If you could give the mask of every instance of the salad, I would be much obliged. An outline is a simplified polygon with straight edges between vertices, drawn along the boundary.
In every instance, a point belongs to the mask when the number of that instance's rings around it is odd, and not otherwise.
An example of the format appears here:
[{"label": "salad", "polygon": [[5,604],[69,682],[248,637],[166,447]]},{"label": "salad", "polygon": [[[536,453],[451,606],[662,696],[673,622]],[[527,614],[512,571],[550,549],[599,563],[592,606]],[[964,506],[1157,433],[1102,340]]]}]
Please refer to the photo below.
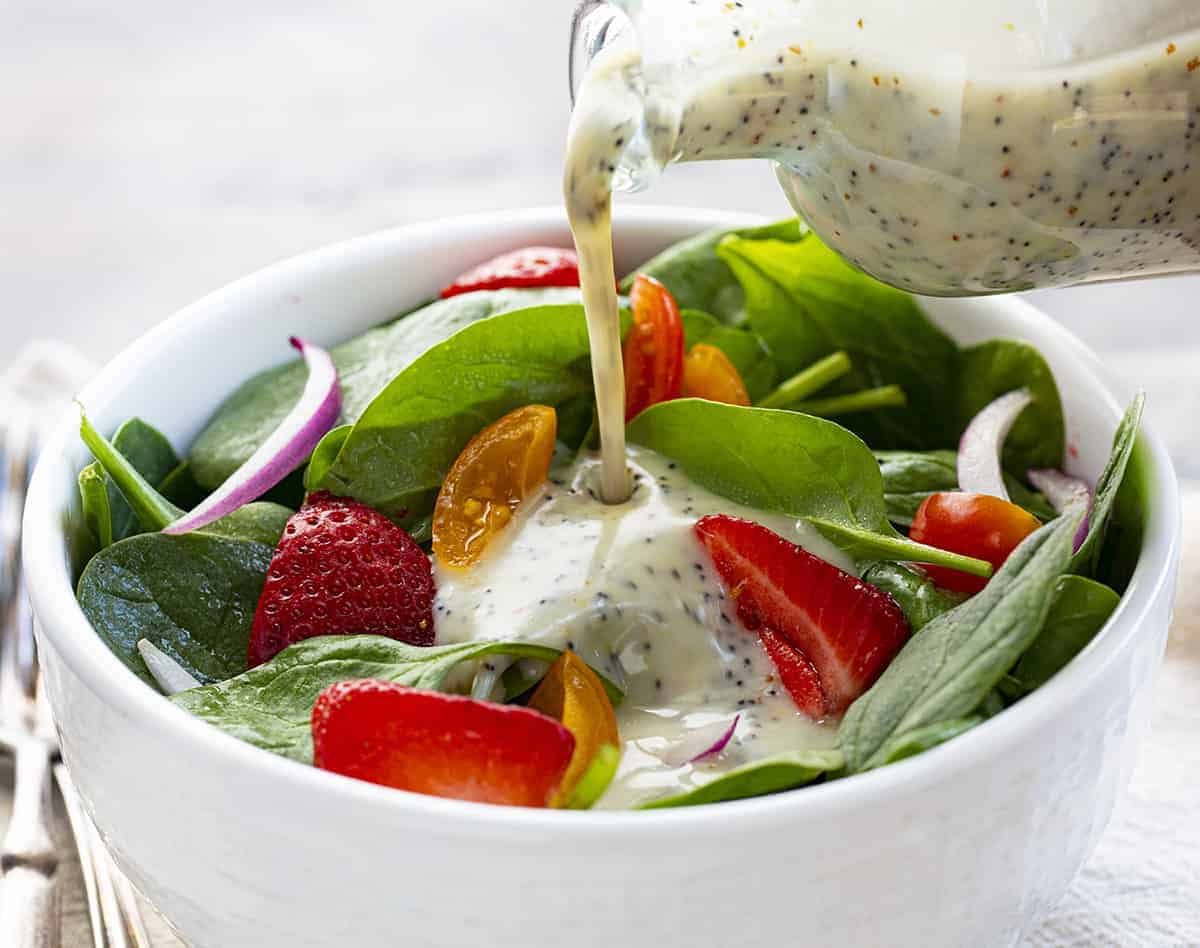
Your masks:
[{"label": "salad", "polygon": [[106,437],[83,415],[80,434],[96,460],[78,475],[90,545],[76,595],[96,631],[133,674],[212,726],[275,754],[351,777],[419,793],[496,804],[566,808],[654,808],[712,803],[776,793],[885,766],[954,739],[1043,685],[1091,641],[1117,605],[1139,551],[1142,511],[1136,444],[1143,399],[1137,395],[1116,431],[1108,463],[1094,486],[1065,473],[1068,440],[1053,372],[1031,344],[1006,338],[962,348],[927,319],[916,299],[853,270],[795,221],[698,235],[647,261],[620,283],[629,500],[603,502],[589,342],[572,251],[525,247],[468,269],[433,301],[330,350],[293,338],[300,357],[248,379],[222,403],[184,455],[147,421],[133,417]]}]

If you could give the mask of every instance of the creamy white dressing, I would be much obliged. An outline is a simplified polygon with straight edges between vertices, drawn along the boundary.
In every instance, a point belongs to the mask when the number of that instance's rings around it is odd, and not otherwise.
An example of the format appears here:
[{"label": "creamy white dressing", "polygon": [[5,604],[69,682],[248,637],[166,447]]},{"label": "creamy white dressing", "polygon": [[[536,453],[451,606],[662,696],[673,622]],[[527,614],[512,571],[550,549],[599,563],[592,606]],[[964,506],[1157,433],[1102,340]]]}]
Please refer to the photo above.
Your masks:
[{"label": "creamy white dressing", "polygon": [[[811,528],[788,517],[747,508],[694,485],[671,461],[635,446],[628,453],[634,492],[624,504],[606,504],[599,499],[600,462],[588,453],[569,466],[556,469],[540,494],[525,500],[511,525],[496,537],[477,566],[464,572],[436,566],[435,619],[439,644],[480,639],[516,639],[572,649],[622,687],[626,696],[616,711],[623,752],[619,773],[598,806],[615,809],[698,785],[741,764],[780,751],[831,746],[834,729],[803,717],[775,678],[773,666],[756,639],[741,624],[692,528],[698,519],[713,512],[754,519],[842,568],[852,568],[846,557]],[[726,750],[711,760],[671,767],[658,756],[691,729],[730,719],[741,713],[739,725]]]}]

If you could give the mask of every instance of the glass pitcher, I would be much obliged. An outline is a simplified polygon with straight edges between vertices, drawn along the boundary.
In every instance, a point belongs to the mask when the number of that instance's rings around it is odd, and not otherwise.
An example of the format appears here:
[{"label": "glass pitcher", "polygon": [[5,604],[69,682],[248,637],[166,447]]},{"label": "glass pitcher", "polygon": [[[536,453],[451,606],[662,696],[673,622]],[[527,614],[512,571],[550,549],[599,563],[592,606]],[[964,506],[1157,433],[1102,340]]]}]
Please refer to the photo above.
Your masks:
[{"label": "glass pitcher", "polygon": [[746,158],[771,159],[788,200],[820,237],[861,268],[885,282],[926,295],[969,295],[1200,269],[1200,134],[1200,4],[1193,0],[974,0],[955,4],[940,0],[862,0],[853,4],[816,0],[589,0],[578,7],[573,24],[570,71],[576,108],[602,112],[613,130],[607,159],[615,190],[645,188],[672,161]]}]

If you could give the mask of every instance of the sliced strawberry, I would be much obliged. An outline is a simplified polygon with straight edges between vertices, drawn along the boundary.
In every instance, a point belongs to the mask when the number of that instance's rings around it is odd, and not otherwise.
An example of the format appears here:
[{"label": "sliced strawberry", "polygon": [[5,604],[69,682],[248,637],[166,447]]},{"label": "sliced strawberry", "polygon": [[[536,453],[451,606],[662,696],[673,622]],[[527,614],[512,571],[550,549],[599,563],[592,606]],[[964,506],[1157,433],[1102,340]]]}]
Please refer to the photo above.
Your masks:
[{"label": "sliced strawberry", "polygon": [[336,634],[381,634],[416,645],[434,644],[433,603],[435,590],[430,560],[409,535],[378,512],[354,500],[316,492],[288,522],[274,554],[254,618],[248,652],[251,668],[266,661],[286,646],[309,637]]},{"label": "sliced strawberry", "polygon": [[819,719],[825,716],[827,701],[818,673],[806,656],[780,634],[765,625],[756,629],[759,639],[775,667],[782,683],[799,709],[811,718]]},{"label": "sliced strawberry", "polygon": [[560,785],[574,752],[574,739],[567,727],[538,711],[412,688],[380,680],[341,681],[325,689],[315,703],[312,716],[314,763],[317,767],[385,786],[441,797],[518,806],[546,806]]},{"label": "sliced strawberry", "polygon": [[444,298],[479,290],[491,290],[513,287],[519,288],[538,287],[579,287],[578,261],[574,251],[561,248],[533,246],[502,254],[463,273],[441,291],[440,296]]},{"label": "sliced strawberry", "polygon": [[[799,708],[814,718],[841,713],[876,680],[907,639],[910,628],[901,610],[887,594],[818,558],[759,524],[725,515],[711,515],[697,522],[695,529],[737,605],[738,616],[746,627],[758,632]],[[824,701],[818,702],[811,677],[801,663],[788,656],[780,663],[784,643],[799,652],[815,674]]]}]

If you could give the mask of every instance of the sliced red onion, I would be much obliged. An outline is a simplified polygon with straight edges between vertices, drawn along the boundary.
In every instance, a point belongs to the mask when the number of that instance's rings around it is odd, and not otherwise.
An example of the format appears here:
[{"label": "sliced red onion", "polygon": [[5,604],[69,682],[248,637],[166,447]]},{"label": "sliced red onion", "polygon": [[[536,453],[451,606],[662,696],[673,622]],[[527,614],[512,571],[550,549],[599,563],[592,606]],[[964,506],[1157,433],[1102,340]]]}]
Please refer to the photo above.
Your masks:
[{"label": "sliced red onion", "polygon": [[1079,497],[1085,497],[1087,505],[1087,511],[1074,538],[1074,551],[1078,552],[1088,533],[1092,501],[1092,490],[1086,482],[1056,469],[1031,469],[1026,473],[1030,483],[1044,494],[1053,508],[1060,513],[1074,500]]},{"label": "sliced red onion", "polygon": [[177,662],[147,639],[140,639],[137,644],[137,648],[151,674],[164,692],[168,695],[172,695],[201,686],[201,683]]},{"label": "sliced red onion", "polygon": [[341,412],[341,396],[336,368],[330,354],[323,349],[292,336],[290,343],[302,353],[309,372],[305,388],[296,406],[255,453],[211,495],[194,509],[165,528],[162,532],[173,535],[183,534],[208,525],[258,498],[282,481],[306,461],[320,440],[338,422]]},{"label": "sliced red onion", "polygon": [[969,423],[960,440],[957,462],[959,488],[966,492],[993,495],[1008,501],[1009,496],[1005,486],[1001,464],[1001,452],[1005,440],[1017,418],[1033,399],[1026,389],[1019,389],[1001,396],[982,409]]},{"label": "sliced red onion", "polygon": [[676,767],[699,761],[722,751],[731,739],[740,720],[740,713],[728,722],[720,721],[691,730],[665,750],[657,755],[669,766]]}]

